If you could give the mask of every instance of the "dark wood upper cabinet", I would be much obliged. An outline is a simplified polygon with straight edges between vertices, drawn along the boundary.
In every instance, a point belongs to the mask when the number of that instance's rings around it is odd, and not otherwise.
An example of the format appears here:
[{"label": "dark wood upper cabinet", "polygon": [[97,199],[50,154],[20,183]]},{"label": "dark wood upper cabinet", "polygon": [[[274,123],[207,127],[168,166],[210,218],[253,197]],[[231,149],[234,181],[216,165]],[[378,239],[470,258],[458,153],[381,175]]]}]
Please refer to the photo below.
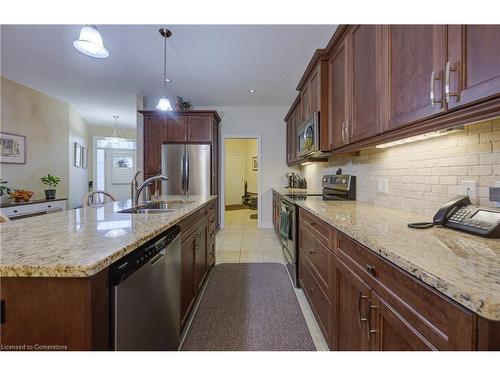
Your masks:
[{"label": "dark wood upper cabinet", "polygon": [[293,164],[298,161],[296,146],[296,131],[298,126],[301,122],[301,95],[299,94],[295,100],[294,103],[285,117],[284,120],[286,124],[286,161],[289,166]]},{"label": "dark wood upper cabinet", "polygon": [[163,116],[145,116],[144,121],[144,173],[154,175],[159,173],[161,169],[160,165],[161,159],[161,145],[165,142],[167,137],[166,124],[166,118]]},{"label": "dark wood upper cabinet", "polygon": [[359,141],[373,136],[381,132],[380,104],[381,68],[381,32],[380,28],[374,25],[361,25],[354,26],[347,36],[349,55],[349,96],[350,100],[349,107],[349,118],[346,131],[348,143]]},{"label": "dark wood upper cabinet", "polygon": [[347,82],[348,62],[347,58],[346,43],[343,39],[338,46],[333,51],[328,60],[328,105],[329,109],[328,128],[328,137],[321,137],[321,149],[327,151],[341,147],[345,144],[345,126],[347,119],[347,95],[348,91]]},{"label": "dark wood upper cabinet", "polygon": [[189,141],[200,142],[210,142],[212,139],[212,118],[209,116],[187,116],[187,138]]},{"label": "dark wood upper cabinet", "polygon": [[454,108],[467,105],[486,98],[500,95],[500,25],[448,25],[448,57],[445,72],[445,83],[449,88],[446,96],[448,108]]},{"label": "dark wood upper cabinet", "polygon": [[166,116],[166,141],[171,142],[185,142],[188,138],[187,126],[188,122],[187,118],[183,116]]},{"label": "dark wood upper cabinet", "polygon": [[[446,60],[446,25],[390,25],[388,26],[380,26],[384,29],[384,37],[388,52],[386,56],[387,72],[385,79],[387,85],[387,93],[386,102],[388,114],[388,121],[386,130],[391,130],[429,117],[445,111],[443,96],[443,89],[444,71]],[[434,106],[431,100],[431,91],[434,96]]]}]

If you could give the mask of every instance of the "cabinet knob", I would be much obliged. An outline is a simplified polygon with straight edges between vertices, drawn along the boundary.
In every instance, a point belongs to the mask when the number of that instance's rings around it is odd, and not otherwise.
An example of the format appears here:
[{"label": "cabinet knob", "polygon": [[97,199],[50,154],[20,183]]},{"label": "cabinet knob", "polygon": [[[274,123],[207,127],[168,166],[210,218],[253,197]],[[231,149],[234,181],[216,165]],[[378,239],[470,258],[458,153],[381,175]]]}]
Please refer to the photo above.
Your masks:
[{"label": "cabinet knob", "polygon": [[367,264],[366,267],[366,271],[373,276],[375,276],[375,269],[376,271],[375,267],[369,264]]}]

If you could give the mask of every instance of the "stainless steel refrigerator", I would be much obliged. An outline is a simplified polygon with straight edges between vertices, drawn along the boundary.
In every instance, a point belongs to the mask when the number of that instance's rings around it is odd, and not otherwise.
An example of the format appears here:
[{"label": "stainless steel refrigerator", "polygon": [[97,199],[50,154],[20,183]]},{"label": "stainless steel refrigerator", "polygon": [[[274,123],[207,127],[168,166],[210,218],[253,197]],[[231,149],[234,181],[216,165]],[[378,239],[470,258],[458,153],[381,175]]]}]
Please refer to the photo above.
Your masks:
[{"label": "stainless steel refrigerator", "polygon": [[177,195],[210,195],[211,191],[211,145],[179,144],[163,144],[161,150],[161,171],[163,175],[168,176],[170,180],[162,182],[162,194]]}]

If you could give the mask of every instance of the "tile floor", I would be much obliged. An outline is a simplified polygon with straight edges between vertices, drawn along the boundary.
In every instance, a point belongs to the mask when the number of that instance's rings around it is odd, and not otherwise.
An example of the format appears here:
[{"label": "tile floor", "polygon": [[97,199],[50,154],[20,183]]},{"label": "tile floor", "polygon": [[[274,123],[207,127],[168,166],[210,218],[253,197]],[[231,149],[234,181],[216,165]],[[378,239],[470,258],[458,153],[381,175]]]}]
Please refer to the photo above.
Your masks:
[{"label": "tile floor", "polygon": [[[225,216],[225,228],[219,231],[216,237],[216,263],[228,263],[275,262],[284,263],[281,250],[281,246],[273,229],[259,229],[257,226],[258,220],[250,219],[250,215],[256,213],[256,211],[247,209],[226,211]],[[301,288],[294,288],[298,301],[303,313],[314,343],[318,351],[329,350],[318,326],[303,292]]]}]

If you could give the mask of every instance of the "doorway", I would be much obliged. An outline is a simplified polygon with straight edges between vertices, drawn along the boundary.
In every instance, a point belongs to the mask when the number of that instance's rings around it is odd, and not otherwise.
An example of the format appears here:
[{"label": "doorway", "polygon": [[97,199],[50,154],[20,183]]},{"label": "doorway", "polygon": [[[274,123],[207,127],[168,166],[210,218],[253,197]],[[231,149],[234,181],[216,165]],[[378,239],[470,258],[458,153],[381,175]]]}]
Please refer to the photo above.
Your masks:
[{"label": "doorway", "polygon": [[223,171],[222,176],[221,223],[222,228],[225,224],[233,222],[235,217],[247,220],[250,226],[260,227],[260,219],[259,215],[260,203],[260,170],[259,172],[260,143],[258,137],[229,137],[223,137],[222,149]]},{"label": "doorway", "polygon": [[135,140],[128,140],[124,139],[119,142],[110,143],[104,138],[98,137],[94,137],[93,178],[93,190],[103,190],[112,194],[117,200],[121,200],[130,198],[130,183],[136,171],[136,144]]}]

